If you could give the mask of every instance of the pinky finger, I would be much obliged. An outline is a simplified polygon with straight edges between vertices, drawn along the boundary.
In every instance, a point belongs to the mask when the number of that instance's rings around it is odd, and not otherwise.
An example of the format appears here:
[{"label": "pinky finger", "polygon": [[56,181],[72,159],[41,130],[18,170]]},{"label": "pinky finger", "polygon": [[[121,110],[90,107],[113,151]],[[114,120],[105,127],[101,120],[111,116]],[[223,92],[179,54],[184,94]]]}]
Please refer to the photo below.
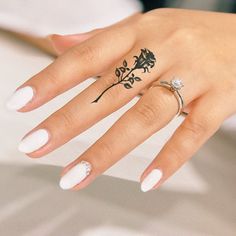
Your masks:
[{"label": "pinky finger", "polygon": [[[141,190],[145,192],[158,187],[167,179],[177,171],[185,162],[189,160],[192,155],[215,133],[228,114],[223,111],[222,100],[217,103],[215,96],[209,96],[209,94],[198,99],[191,112],[166,144],[158,155],[144,172],[141,177]],[[216,106],[212,106],[212,104],[217,104]]]}]

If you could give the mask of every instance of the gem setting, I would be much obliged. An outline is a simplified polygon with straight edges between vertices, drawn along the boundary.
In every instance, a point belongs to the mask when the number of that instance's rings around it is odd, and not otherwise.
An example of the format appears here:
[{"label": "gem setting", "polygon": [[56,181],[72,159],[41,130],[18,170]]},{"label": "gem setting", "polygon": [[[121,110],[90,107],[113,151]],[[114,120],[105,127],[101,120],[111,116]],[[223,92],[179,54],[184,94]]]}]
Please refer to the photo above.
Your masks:
[{"label": "gem setting", "polygon": [[82,160],[84,161],[81,161],[81,164],[85,166],[86,171],[86,175],[87,177],[90,173],[92,169],[92,167],[90,163],[86,161]]},{"label": "gem setting", "polygon": [[174,79],[170,81],[170,85],[171,87],[174,91],[179,90],[184,86],[183,82],[179,79]]}]

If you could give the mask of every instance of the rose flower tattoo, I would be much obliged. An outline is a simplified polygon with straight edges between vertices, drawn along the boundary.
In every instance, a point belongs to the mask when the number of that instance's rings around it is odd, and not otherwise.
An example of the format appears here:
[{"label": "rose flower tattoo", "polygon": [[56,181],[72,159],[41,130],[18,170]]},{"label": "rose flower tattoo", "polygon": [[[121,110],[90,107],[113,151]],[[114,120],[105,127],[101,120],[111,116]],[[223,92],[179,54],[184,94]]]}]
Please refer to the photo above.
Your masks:
[{"label": "rose flower tattoo", "polygon": [[104,93],[110,89],[111,88],[119,84],[123,84],[126,89],[131,89],[135,81],[138,82],[143,80],[139,77],[135,76],[134,71],[139,69],[143,69],[143,73],[150,72],[149,69],[153,68],[155,66],[156,60],[156,59],[153,53],[149,50],[145,48],[146,49],[141,49],[141,52],[139,56],[134,56],[135,60],[134,64],[132,68],[129,68],[126,60],[123,61],[123,66],[116,68],[115,73],[116,77],[118,78],[116,83],[114,83],[104,90],[92,103],[97,103]]}]

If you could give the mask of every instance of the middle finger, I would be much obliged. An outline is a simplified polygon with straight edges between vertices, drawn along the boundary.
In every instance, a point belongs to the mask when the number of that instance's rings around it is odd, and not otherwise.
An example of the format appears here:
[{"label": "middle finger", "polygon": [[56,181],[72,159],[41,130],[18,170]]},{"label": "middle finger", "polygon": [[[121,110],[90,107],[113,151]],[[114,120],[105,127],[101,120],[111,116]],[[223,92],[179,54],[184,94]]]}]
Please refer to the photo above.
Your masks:
[{"label": "middle finger", "polygon": [[[137,95],[148,83],[159,77],[164,69],[157,65],[156,52],[153,53],[148,50],[142,49],[134,49],[124,58],[108,73],[96,81],[67,104],[52,115],[36,127],[24,137],[19,146],[19,150],[26,153],[32,157],[39,157],[48,153],[67,142],[74,137],[84,131],[103,118],[110,114],[124,105]],[[149,66],[145,68],[145,63],[143,60],[143,56],[149,56]],[[134,63],[136,54],[139,59],[138,63]],[[148,69],[151,73],[146,73]]]}]

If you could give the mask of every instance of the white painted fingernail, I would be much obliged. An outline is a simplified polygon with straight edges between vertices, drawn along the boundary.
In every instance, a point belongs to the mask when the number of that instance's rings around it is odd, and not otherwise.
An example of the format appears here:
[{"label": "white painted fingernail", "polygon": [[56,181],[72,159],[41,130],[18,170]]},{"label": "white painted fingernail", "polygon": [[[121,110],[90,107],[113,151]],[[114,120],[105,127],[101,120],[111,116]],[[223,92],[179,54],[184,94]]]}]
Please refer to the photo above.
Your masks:
[{"label": "white painted fingernail", "polygon": [[162,177],[162,171],[158,169],[153,169],[146,177],[141,184],[141,190],[144,192],[146,192],[150,190],[159,182]]},{"label": "white painted fingernail", "polygon": [[62,189],[66,190],[72,188],[76,185],[80,183],[82,181],[90,174],[91,170],[91,165],[89,162],[85,161],[81,161],[80,163],[73,167],[63,176],[62,177],[59,184]]},{"label": "white painted fingernail", "polygon": [[18,147],[19,152],[30,153],[37,150],[43,146],[48,142],[49,138],[49,134],[47,130],[45,129],[40,129],[36,131],[25,137],[20,143]]},{"label": "white painted fingernail", "polygon": [[32,99],[34,95],[34,91],[33,91],[32,87],[28,86],[21,88],[16,91],[15,92],[9,99],[6,104],[6,107],[10,110],[18,110],[22,108]]}]

